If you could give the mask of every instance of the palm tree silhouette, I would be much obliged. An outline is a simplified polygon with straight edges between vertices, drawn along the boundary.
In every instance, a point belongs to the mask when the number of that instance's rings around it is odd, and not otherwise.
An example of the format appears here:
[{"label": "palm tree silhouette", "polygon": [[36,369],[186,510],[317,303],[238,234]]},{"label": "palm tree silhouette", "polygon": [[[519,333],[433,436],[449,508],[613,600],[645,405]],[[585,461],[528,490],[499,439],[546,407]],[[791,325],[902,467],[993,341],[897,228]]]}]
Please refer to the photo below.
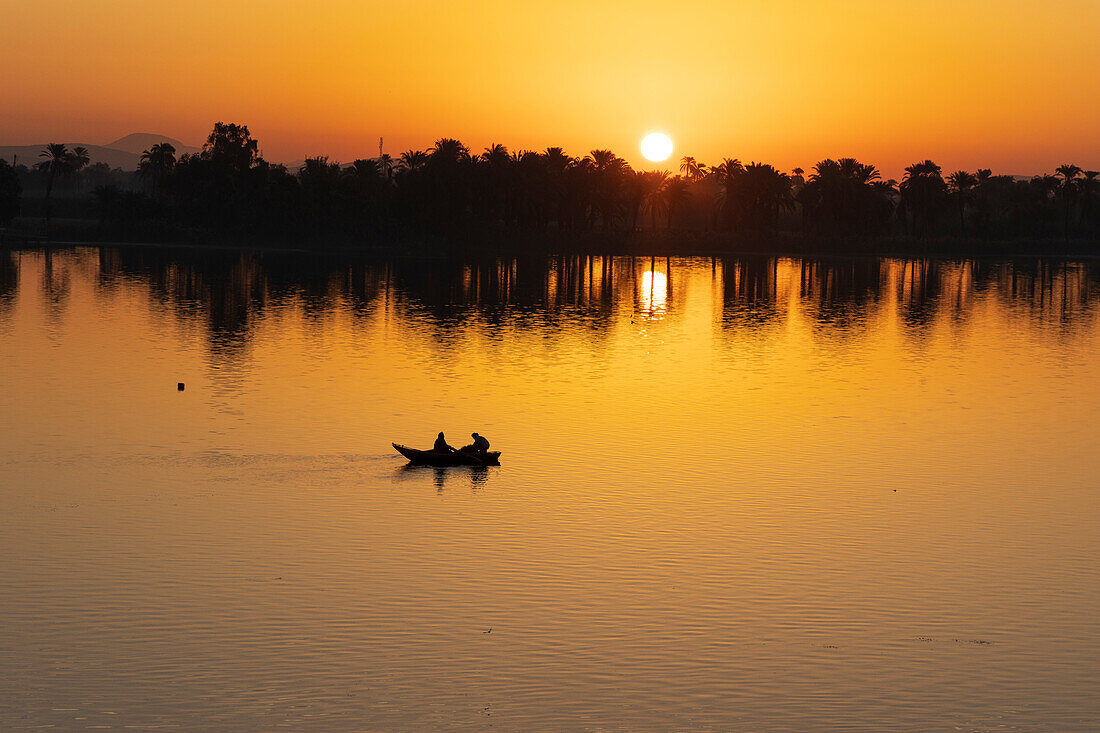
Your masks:
[{"label": "palm tree silhouette", "polygon": [[378,159],[379,164],[387,182],[392,181],[395,163],[394,159],[387,153],[382,153]]},{"label": "palm tree silhouette", "polygon": [[469,149],[457,139],[447,138],[442,138],[435,143],[429,152],[430,157],[433,162],[454,164],[459,162],[469,156]]},{"label": "palm tree silhouette", "polygon": [[480,190],[478,206],[480,215],[485,219],[495,222],[499,220],[509,221],[515,213],[517,204],[516,199],[517,193],[515,185],[507,185],[516,182],[515,173],[524,157],[524,152],[517,152],[510,155],[507,147],[501,144],[494,144],[484,149],[479,158],[481,171],[477,178]]},{"label": "palm tree silhouette", "polygon": [[946,190],[946,186],[941,176],[941,168],[930,159],[905,167],[905,175],[899,187],[900,194],[907,211],[912,213],[915,223],[922,223],[920,230],[922,235],[926,235],[930,232]]},{"label": "palm tree silhouette", "polygon": [[695,182],[700,180],[706,177],[708,172],[707,166],[698,162],[693,156],[685,156],[681,158],[680,170],[683,175],[688,181]]},{"label": "palm tree silhouette", "polygon": [[39,155],[40,158],[46,158],[43,164],[48,172],[47,184],[45,198],[45,235],[48,240],[52,209],[51,196],[55,179],[58,174],[67,171],[71,164],[70,153],[65,144],[51,143],[46,145]]},{"label": "palm tree silhouette", "polygon": [[0,158],[0,227],[7,226],[19,212],[19,201],[22,189],[15,167]]},{"label": "palm tree silhouette", "polygon": [[1064,222],[1063,235],[1068,238],[1071,212],[1071,208],[1077,196],[1077,179],[1083,171],[1080,167],[1074,164],[1063,164],[1056,169],[1056,174],[1062,176],[1062,180],[1058,188],[1059,193],[1063,203],[1064,211]]},{"label": "palm tree silhouette", "polygon": [[881,174],[873,165],[863,164],[852,158],[843,158],[839,160],[827,159],[819,162],[798,195],[798,201],[802,204],[803,228],[807,230],[812,226],[828,234],[865,234],[881,228],[893,209],[892,200],[893,184],[881,181]]},{"label": "palm tree silhouette", "polygon": [[728,224],[732,225],[737,201],[737,190],[739,182],[745,171],[743,164],[737,159],[724,158],[722,163],[710,169],[710,173],[720,187],[714,215],[716,223],[720,214],[725,213]]},{"label": "palm tree silhouette", "polygon": [[671,175],[668,172],[650,171],[639,174],[639,181],[641,189],[643,207],[650,215],[652,229],[656,230],[658,214],[667,214],[667,201],[664,195],[664,188]]},{"label": "palm tree silhouette", "polygon": [[365,181],[377,180],[379,177],[384,175],[382,164],[379,160],[373,159],[356,159],[347,169],[347,174]]},{"label": "palm tree silhouette", "polygon": [[166,142],[155,144],[142,153],[139,165],[139,172],[153,179],[153,197],[159,196],[163,180],[170,173],[176,162],[174,146]]},{"label": "palm tree silhouette", "polygon": [[589,156],[592,166],[592,171],[595,184],[596,203],[602,217],[604,230],[609,230],[617,209],[621,203],[624,185],[627,181],[627,175],[634,173],[628,163],[608,149],[593,149]]},{"label": "palm tree silhouette", "polygon": [[407,172],[414,171],[421,169],[425,166],[429,158],[427,152],[416,150],[409,150],[402,153],[399,160],[399,165],[402,170]]},{"label": "palm tree silhouette", "polygon": [[673,221],[675,216],[691,197],[688,186],[689,181],[685,178],[680,176],[673,176],[665,181],[660,194],[663,200],[663,208],[667,215],[667,228],[671,229]]},{"label": "palm tree silhouette", "polygon": [[82,146],[75,146],[70,153],[70,163],[73,170],[78,171],[87,166],[90,161],[90,156],[86,147]]},{"label": "palm tree silhouette", "polygon": [[77,188],[79,191],[79,172],[90,163],[90,156],[86,147],[82,146],[76,146],[69,152],[69,168],[72,173],[76,174],[78,179],[76,183]]},{"label": "palm tree silhouette", "polygon": [[791,210],[795,204],[791,194],[791,181],[788,175],[780,172],[771,165],[753,162],[744,168],[742,176],[742,192],[745,198],[745,218],[750,227],[757,228],[769,227],[775,229],[778,224],[779,210]]},{"label": "palm tree silhouette", "polygon": [[797,194],[805,184],[804,171],[805,170],[800,167],[793,168],[790,176],[793,193]]},{"label": "palm tree silhouette", "polygon": [[972,226],[980,236],[986,236],[988,233],[996,183],[991,169],[985,168],[976,170],[975,177],[975,185],[972,194],[972,205],[973,211]]},{"label": "palm tree silhouette", "polygon": [[962,170],[958,170],[950,175],[947,180],[947,195],[954,200],[958,208],[959,220],[959,236],[965,236],[965,209],[971,198],[973,190],[977,184],[978,180],[974,175]]},{"label": "palm tree silhouette", "polygon": [[[981,168],[975,173],[959,170],[944,178],[940,167],[928,159],[907,167],[902,184],[883,180],[877,168],[850,158],[820,160],[804,178],[801,167],[785,174],[769,164],[727,158],[711,168],[689,155],[679,159],[678,172],[635,172],[625,160],[606,149],[595,149],[582,158],[569,157],[561,147],[512,151],[497,143],[475,155],[457,138],[440,138],[429,151],[407,150],[397,161],[383,154],[342,166],[323,158],[312,158],[295,174],[263,160],[246,126],[217,122],[201,153],[176,160],[173,146],[160,143],[142,152],[139,173],[152,179],[154,200],[169,186],[173,198],[153,206],[145,194],[100,186],[94,196],[104,223],[125,223],[166,213],[184,223],[237,233],[308,235],[386,236],[407,229],[411,234],[478,236],[481,231],[534,232],[556,227],[558,231],[636,229],[643,214],[653,229],[688,225],[680,215],[696,188],[711,208],[697,224],[758,233],[779,231],[785,213],[800,204],[805,236],[841,237],[903,233],[924,237],[957,231],[959,236],[1049,237],[1062,219],[1063,235],[1096,236],[1100,219],[1100,173],[1065,163],[1055,173],[1019,181]],[[45,186],[45,230],[52,226],[52,195],[66,174],[89,166],[88,148],[52,143],[42,150],[38,173]],[[110,179],[110,170],[100,162],[77,180],[90,189]]]},{"label": "palm tree silhouette", "polygon": [[1093,201],[1100,192],[1100,172],[1096,171],[1084,171],[1082,179],[1079,183],[1081,214],[1082,219],[1087,222],[1091,221],[1093,208]]},{"label": "palm tree silhouette", "polygon": [[566,155],[561,147],[548,147],[542,154],[548,170],[557,173],[562,173],[572,163],[572,159]]},{"label": "palm tree silhouette", "polygon": [[491,165],[495,165],[499,167],[506,165],[509,161],[509,153],[505,145],[499,144],[494,144],[485,149],[481,156],[481,160]]},{"label": "palm tree silhouette", "polygon": [[[306,158],[298,173],[305,213],[315,229],[330,226],[337,210],[341,180],[344,176],[338,163],[330,161],[327,156]],[[376,175],[378,163],[372,160],[366,162]]]}]

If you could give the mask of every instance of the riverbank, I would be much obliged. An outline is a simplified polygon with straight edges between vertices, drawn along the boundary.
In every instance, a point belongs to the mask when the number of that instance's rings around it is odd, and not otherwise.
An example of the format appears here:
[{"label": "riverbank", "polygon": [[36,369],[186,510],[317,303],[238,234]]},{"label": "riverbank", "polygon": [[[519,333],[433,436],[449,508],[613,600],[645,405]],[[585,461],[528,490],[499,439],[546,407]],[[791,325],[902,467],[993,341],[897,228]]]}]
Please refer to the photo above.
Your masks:
[{"label": "riverbank", "polygon": [[689,230],[587,231],[583,232],[541,231],[520,233],[496,231],[460,232],[445,236],[423,232],[397,231],[371,234],[358,239],[332,236],[305,240],[275,240],[154,226],[128,232],[107,229],[94,221],[69,219],[54,221],[47,239],[39,222],[18,218],[9,229],[0,231],[0,250],[41,246],[103,246],[232,249],[329,254],[413,254],[419,256],[451,256],[462,254],[509,256],[548,254],[639,256],[729,256],[741,255],[794,256],[955,257],[1031,257],[1086,258],[1100,257],[1100,238],[1058,238],[986,239],[951,237],[927,238],[889,236],[812,238],[788,231],[761,237],[741,233]]}]

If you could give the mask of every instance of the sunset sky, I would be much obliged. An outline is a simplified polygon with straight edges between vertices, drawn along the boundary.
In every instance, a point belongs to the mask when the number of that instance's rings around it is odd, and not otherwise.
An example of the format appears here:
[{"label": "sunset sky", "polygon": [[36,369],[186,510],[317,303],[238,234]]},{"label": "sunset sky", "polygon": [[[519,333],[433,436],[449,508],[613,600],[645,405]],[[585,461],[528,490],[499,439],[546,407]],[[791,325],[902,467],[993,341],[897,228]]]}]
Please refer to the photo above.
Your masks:
[{"label": "sunset sky", "polygon": [[0,144],[33,144],[51,140],[103,144],[132,132],[156,132],[199,145],[216,119],[248,124],[270,160],[290,161],[324,153],[340,161],[376,155],[379,135],[389,153],[428,147],[440,136],[458,137],[476,151],[495,141],[517,149],[561,145],[572,155],[607,146],[644,168],[637,142],[650,130],[666,131],[675,142],[674,160],[687,153],[709,163],[726,156],[808,168],[823,157],[854,156],[877,164],[887,176],[897,176],[904,165],[929,156],[947,169],[989,167],[1000,173],[1036,173],[1068,161],[1100,169],[1100,3],[1091,1],[923,0],[888,4],[876,1],[683,2],[560,0],[554,3],[327,0],[191,0],[1,1],[4,33]]}]

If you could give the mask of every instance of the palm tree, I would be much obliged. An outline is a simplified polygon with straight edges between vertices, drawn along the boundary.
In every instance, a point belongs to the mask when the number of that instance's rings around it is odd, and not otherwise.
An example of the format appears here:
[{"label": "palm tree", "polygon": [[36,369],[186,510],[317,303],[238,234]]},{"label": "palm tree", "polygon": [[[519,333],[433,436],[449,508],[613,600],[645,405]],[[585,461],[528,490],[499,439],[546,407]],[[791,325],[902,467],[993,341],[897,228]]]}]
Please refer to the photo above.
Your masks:
[{"label": "palm tree", "polygon": [[565,226],[567,218],[569,188],[566,181],[567,172],[574,166],[574,161],[570,156],[566,155],[561,147],[548,147],[541,155],[542,164],[546,173],[548,196],[553,202],[556,209],[555,213],[558,227],[561,228]]},{"label": "palm tree", "polygon": [[1063,164],[1056,169],[1056,175],[1061,175],[1063,178],[1063,187],[1071,184],[1076,181],[1077,177],[1082,174],[1083,170],[1078,166],[1074,164]]},{"label": "palm tree", "polygon": [[[69,152],[69,171],[76,175],[90,163],[90,156],[86,147],[82,146],[76,146]],[[76,184],[79,189],[79,180]]]},{"label": "palm tree", "polygon": [[650,214],[652,229],[657,230],[657,214],[667,214],[666,201],[664,195],[664,188],[671,175],[668,172],[649,171],[638,174],[642,197],[642,205]]},{"label": "palm tree", "polygon": [[509,153],[505,145],[499,144],[494,144],[485,149],[480,158],[491,166],[502,167],[509,162]]},{"label": "palm tree", "polygon": [[566,155],[561,147],[548,147],[542,154],[546,166],[549,171],[558,173],[562,172],[571,164],[572,160],[568,155]]},{"label": "palm tree", "polygon": [[946,186],[942,178],[940,166],[929,159],[907,167],[899,189],[903,203],[908,211],[913,214],[914,222],[922,221],[921,233],[927,235],[935,220],[946,191]]},{"label": "palm tree", "polygon": [[793,193],[797,194],[805,184],[804,171],[805,170],[800,167],[793,168],[790,176],[792,189]]},{"label": "palm tree", "polygon": [[483,189],[479,199],[480,215],[492,221],[507,220],[515,213],[517,192],[515,184],[510,186],[509,182],[515,182],[516,173],[525,154],[518,151],[510,155],[507,147],[501,144],[494,144],[486,148],[478,159],[482,165],[476,179]]},{"label": "palm tree", "polygon": [[69,155],[69,159],[70,165],[73,171],[79,171],[89,164],[90,160],[90,156],[86,147],[82,146],[75,146]]},{"label": "palm tree", "polygon": [[155,197],[159,194],[163,180],[170,173],[176,162],[174,146],[166,142],[155,144],[142,153],[139,165],[139,173],[151,177],[153,181],[153,192]]},{"label": "palm tree", "polygon": [[430,158],[433,162],[455,164],[470,156],[468,148],[457,139],[447,138],[440,138],[429,151]]},{"label": "palm tree", "polygon": [[[339,193],[343,176],[339,163],[331,162],[327,156],[318,156],[305,159],[304,164],[299,168],[298,173],[304,207],[312,226],[316,229],[330,226],[335,217],[339,200]],[[377,170],[377,161],[369,161],[370,166]]]},{"label": "palm tree", "polygon": [[152,171],[156,171],[167,172],[176,163],[175,154],[175,149],[173,145],[166,142],[155,144],[141,154],[141,164],[145,166]]},{"label": "palm tree", "polygon": [[972,228],[976,230],[979,235],[984,236],[988,234],[994,195],[997,184],[990,168],[977,169],[975,176],[975,184],[972,196]]},{"label": "palm tree", "polygon": [[6,160],[0,159],[0,228],[7,226],[19,212],[20,197],[22,190],[18,175],[14,166],[8,164]]},{"label": "palm tree", "polygon": [[374,159],[357,159],[348,167],[346,173],[364,181],[368,181],[377,180],[383,172],[381,161]]},{"label": "palm tree", "polygon": [[767,226],[774,228],[778,225],[779,210],[792,210],[794,202],[791,193],[791,184],[790,177],[767,164],[753,162],[744,168],[742,176],[742,189],[745,199],[745,220],[750,226],[761,228]]},{"label": "palm tree", "polygon": [[947,192],[949,197],[955,200],[958,210],[959,218],[960,236],[965,236],[965,209],[970,200],[973,191],[979,180],[973,175],[961,169],[949,175],[947,181]]},{"label": "palm tree", "polygon": [[688,180],[680,176],[674,176],[667,180],[661,190],[661,196],[663,200],[663,208],[667,214],[667,228],[671,229],[675,215],[681,209],[691,196],[688,187]]},{"label": "palm tree", "polygon": [[395,162],[393,158],[387,153],[383,153],[379,156],[378,161],[387,182],[392,181]]},{"label": "palm tree", "polygon": [[40,158],[46,158],[43,164],[48,170],[47,186],[45,197],[45,234],[48,239],[51,216],[51,196],[54,182],[57,174],[65,172],[71,164],[70,153],[65,144],[51,143],[46,145],[39,155]]},{"label": "palm tree", "polygon": [[807,230],[812,226],[828,234],[866,234],[881,230],[893,209],[892,198],[894,191],[892,182],[882,182],[880,173],[873,165],[863,164],[852,158],[843,158],[839,160],[827,159],[819,162],[798,195],[798,201],[802,204],[803,226]]},{"label": "palm tree", "polygon": [[1056,174],[1062,176],[1062,180],[1059,186],[1059,192],[1063,202],[1064,210],[1064,236],[1068,237],[1071,209],[1073,203],[1077,196],[1077,178],[1083,171],[1079,166],[1072,164],[1063,164],[1056,169]]},{"label": "palm tree", "polygon": [[1093,209],[1093,201],[1100,192],[1100,172],[1096,171],[1085,171],[1079,184],[1081,213],[1082,219],[1087,222],[1091,221],[1091,216]]},{"label": "palm tree", "polygon": [[737,192],[738,184],[745,171],[743,164],[737,159],[724,158],[722,163],[710,169],[710,173],[721,188],[715,211],[715,218],[716,224],[720,213],[725,212],[728,223],[732,224],[734,211],[737,203]]},{"label": "palm tree", "polygon": [[399,160],[399,165],[402,170],[408,172],[419,170],[425,166],[428,160],[428,155],[426,152],[417,150],[408,150],[401,154]]},{"label": "palm tree", "polygon": [[707,173],[707,166],[698,162],[693,156],[685,156],[681,158],[680,171],[688,181],[696,182],[706,177]]},{"label": "palm tree", "polygon": [[626,182],[626,176],[633,172],[628,163],[623,159],[615,155],[612,151],[604,149],[595,149],[590,152],[589,159],[592,165],[595,185],[596,201],[602,217],[604,230],[610,229],[616,210],[621,202],[623,186]]},{"label": "palm tree", "polygon": [[740,174],[744,173],[744,165],[737,159],[724,158],[722,163],[710,169],[710,174],[714,176],[717,181],[723,185],[726,185],[730,182],[734,181]]}]

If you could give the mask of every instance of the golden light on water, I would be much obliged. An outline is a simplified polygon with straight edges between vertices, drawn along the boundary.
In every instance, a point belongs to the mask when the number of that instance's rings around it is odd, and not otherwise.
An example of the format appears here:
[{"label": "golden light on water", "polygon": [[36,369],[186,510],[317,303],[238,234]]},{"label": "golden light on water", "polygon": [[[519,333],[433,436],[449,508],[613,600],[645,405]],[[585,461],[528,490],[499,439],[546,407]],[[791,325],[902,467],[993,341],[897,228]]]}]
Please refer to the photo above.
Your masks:
[{"label": "golden light on water", "polygon": [[660,132],[654,132],[645,136],[641,142],[640,149],[643,156],[648,160],[654,162],[659,162],[668,159],[673,150],[673,142],[669,136]]},{"label": "golden light on water", "polygon": [[641,281],[640,298],[641,313],[648,319],[659,319],[667,313],[668,288],[668,279],[666,273],[653,270],[648,270],[643,273]]},{"label": "golden light on water", "polygon": [[[749,728],[841,728],[854,718],[874,729],[951,729],[963,713],[1032,731],[1054,721],[1095,719],[1095,609],[1100,602],[1095,544],[1097,458],[1093,425],[1100,406],[1100,267],[1095,263],[845,259],[560,257],[486,260],[336,260],[245,252],[80,247],[0,253],[0,364],[7,365],[0,414],[16,416],[0,443],[0,552],[21,561],[0,563],[0,614],[13,670],[34,685],[29,701],[0,707],[0,731],[40,719],[61,729],[145,724],[154,698],[158,716],[185,729],[261,729],[292,714],[285,697],[331,728],[423,729],[439,727],[442,713],[488,719],[489,690],[511,690],[493,719],[515,730],[576,728],[578,694],[597,725],[644,730],[660,715],[675,728],[729,729],[733,707]],[[431,442],[439,429],[456,442],[476,428],[504,452],[504,469],[407,469],[389,441]],[[1006,687],[1036,713],[1026,720],[1004,718]],[[139,672],[151,677],[139,696],[120,684]],[[229,690],[198,707],[185,691]]]}]

